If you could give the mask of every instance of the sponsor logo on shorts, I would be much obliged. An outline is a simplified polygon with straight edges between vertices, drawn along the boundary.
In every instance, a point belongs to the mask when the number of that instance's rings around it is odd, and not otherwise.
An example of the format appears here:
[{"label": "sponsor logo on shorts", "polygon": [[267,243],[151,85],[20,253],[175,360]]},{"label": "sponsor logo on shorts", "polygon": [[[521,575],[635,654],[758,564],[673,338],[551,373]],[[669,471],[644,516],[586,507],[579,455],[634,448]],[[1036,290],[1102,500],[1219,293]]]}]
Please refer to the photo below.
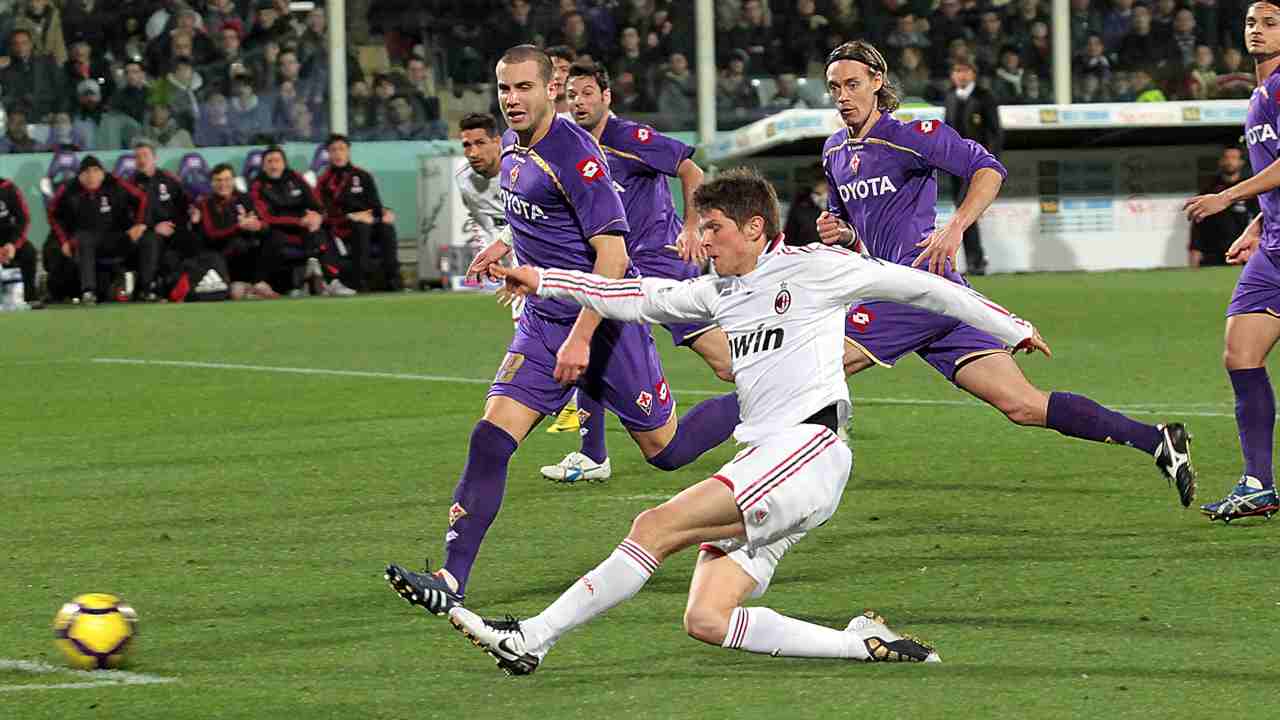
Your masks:
[{"label": "sponsor logo on shorts", "polygon": [[776,297],[774,303],[774,309],[777,314],[785,314],[790,308],[792,301],[791,295],[784,282]]},{"label": "sponsor logo on shorts", "polygon": [[768,514],[767,510],[761,509],[756,509],[752,515],[753,520],[754,524],[760,525],[764,522]]},{"label": "sponsor logo on shorts", "polygon": [[582,160],[577,164],[576,168],[583,180],[589,183],[593,182],[603,176],[604,172],[602,165],[596,158],[589,157]]},{"label": "sponsor logo on shorts", "polygon": [[651,414],[653,403],[653,395],[647,391],[641,391],[638,395],[635,401],[638,407],[647,415]]},{"label": "sponsor logo on shorts", "polygon": [[916,130],[922,134],[930,134],[936,130],[938,122],[934,120],[921,120],[916,123]]},{"label": "sponsor logo on shorts", "polygon": [[875,317],[874,313],[865,307],[860,305],[850,310],[847,316],[849,323],[858,332],[866,332],[873,321]]},{"label": "sponsor logo on shorts", "polygon": [[455,502],[449,509],[449,526],[451,527],[460,519],[469,513],[460,504]]},{"label": "sponsor logo on shorts", "polygon": [[653,132],[649,127],[640,126],[635,129],[634,135],[636,140],[643,144],[651,143]]},{"label": "sponsor logo on shorts", "polygon": [[508,383],[512,382],[515,376],[525,361],[525,356],[519,353],[507,353],[495,377],[495,383]]},{"label": "sponsor logo on shorts", "polygon": [[655,391],[659,402],[664,405],[668,403],[670,399],[670,394],[669,387],[665,378],[661,378],[655,386]]}]

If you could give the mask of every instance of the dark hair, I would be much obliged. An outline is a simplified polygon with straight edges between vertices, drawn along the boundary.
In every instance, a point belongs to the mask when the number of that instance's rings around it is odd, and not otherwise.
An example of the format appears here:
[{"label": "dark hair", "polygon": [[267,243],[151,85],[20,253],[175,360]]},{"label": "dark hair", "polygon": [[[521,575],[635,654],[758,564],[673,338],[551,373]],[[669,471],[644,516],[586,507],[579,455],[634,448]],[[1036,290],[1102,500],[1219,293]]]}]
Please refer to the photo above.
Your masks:
[{"label": "dark hair", "polygon": [[507,50],[500,59],[500,63],[509,65],[532,61],[538,64],[539,78],[546,84],[551,84],[554,74],[554,67],[548,53],[533,45],[526,44],[513,47]]},{"label": "dark hair", "polygon": [[337,142],[340,142],[350,147],[351,143],[347,135],[339,133],[331,133],[328,137],[325,143],[326,148]]},{"label": "dark hair", "polygon": [[144,147],[149,148],[154,154],[156,151],[156,145],[154,141],[146,137],[138,137],[131,143],[131,147],[135,150]]},{"label": "dark hair", "polygon": [[10,41],[15,38],[20,34],[26,35],[29,40],[33,40],[32,33],[28,30],[23,28],[19,28],[14,30],[10,34]]},{"label": "dark hair", "polygon": [[699,212],[718,210],[742,227],[753,217],[760,216],[764,221],[764,236],[767,243],[778,235],[781,229],[779,201],[775,189],[756,169],[748,167],[736,167],[720,173],[713,179],[700,185],[695,192],[693,200],[696,208]]},{"label": "dark hair", "polygon": [[565,45],[555,45],[547,48],[544,51],[548,58],[556,58],[565,60],[572,64],[577,61],[577,52],[572,47]]},{"label": "dark hair", "polygon": [[835,62],[846,60],[858,62],[867,66],[873,74],[881,74],[883,84],[877,93],[878,105],[882,111],[891,113],[897,110],[900,104],[899,90],[890,83],[888,64],[884,57],[871,43],[861,40],[857,40],[844,43],[833,50],[828,56],[826,62],[827,69]]},{"label": "dark hair", "polygon": [[234,178],[235,172],[234,168],[229,163],[220,163],[214,166],[210,172],[210,178],[211,178],[224,172],[230,172]]},{"label": "dark hair", "polygon": [[488,113],[472,113],[463,117],[459,123],[459,132],[476,129],[483,129],[489,137],[494,137],[498,135],[496,118]]},{"label": "dark hair", "polygon": [[593,62],[575,62],[570,68],[567,79],[571,80],[576,77],[588,77],[593,79],[602,91],[608,90],[610,86],[610,77],[608,71],[603,65]]},{"label": "dark hair", "polygon": [[287,156],[284,150],[281,146],[272,144],[266,147],[261,158],[265,164],[265,160],[271,153],[279,153],[287,166],[288,166],[288,161]]}]

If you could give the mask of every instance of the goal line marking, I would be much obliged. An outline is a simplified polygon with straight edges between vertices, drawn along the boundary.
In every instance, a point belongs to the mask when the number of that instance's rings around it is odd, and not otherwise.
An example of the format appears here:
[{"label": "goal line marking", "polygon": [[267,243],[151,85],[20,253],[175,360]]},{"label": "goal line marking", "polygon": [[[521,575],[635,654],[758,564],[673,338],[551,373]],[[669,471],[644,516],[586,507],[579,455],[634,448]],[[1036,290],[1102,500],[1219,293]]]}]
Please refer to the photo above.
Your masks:
[{"label": "goal line marking", "polygon": [[175,682],[177,678],[167,677],[117,670],[86,671],[57,666],[41,661],[6,659],[0,658],[0,670],[9,670],[39,675],[55,674],[66,675],[81,680],[77,682],[46,684],[30,684],[0,685],[0,693],[35,690],[85,689],[116,686],[161,684]]}]

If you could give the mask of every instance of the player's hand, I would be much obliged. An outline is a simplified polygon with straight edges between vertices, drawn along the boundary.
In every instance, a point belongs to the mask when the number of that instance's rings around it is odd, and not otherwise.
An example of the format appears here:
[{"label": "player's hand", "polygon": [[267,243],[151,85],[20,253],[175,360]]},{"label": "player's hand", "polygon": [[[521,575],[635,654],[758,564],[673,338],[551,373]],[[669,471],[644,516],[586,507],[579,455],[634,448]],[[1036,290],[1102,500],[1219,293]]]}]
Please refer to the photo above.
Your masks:
[{"label": "player's hand", "polygon": [[395,222],[397,217],[393,211],[389,208],[383,208],[382,213],[382,224],[391,224]]},{"label": "player's hand", "polygon": [[315,232],[319,229],[323,222],[323,217],[317,212],[313,210],[307,210],[302,218],[302,224],[311,232]]},{"label": "player's hand", "polygon": [[64,257],[71,258],[73,255],[72,247],[70,242],[62,242],[60,245],[60,249]]},{"label": "player's hand", "polygon": [[126,234],[131,241],[136,243],[145,231],[147,226],[143,224],[137,224],[127,229]]},{"label": "player's hand", "polygon": [[1205,218],[1223,211],[1232,203],[1223,192],[1196,196],[1186,201],[1183,208],[1188,220],[1195,223],[1199,223]]},{"label": "player's hand", "polygon": [[349,220],[365,224],[374,224],[374,219],[373,214],[371,210],[365,210],[346,214]]},{"label": "player's hand", "polygon": [[466,271],[466,277],[478,279],[482,275],[495,279],[500,276],[495,274],[495,268],[498,264],[510,251],[510,247],[500,240],[496,240],[477,255]]},{"label": "player's hand", "polygon": [[1050,348],[1041,336],[1039,332],[1033,328],[1032,336],[1024,340],[1015,347],[1014,354],[1021,351],[1031,354],[1037,351],[1041,352],[1047,357],[1052,357],[1052,353]]},{"label": "player's hand", "polygon": [[170,237],[176,232],[176,227],[172,221],[164,221],[155,225],[155,230],[157,234],[163,237]]},{"label": "player's hand", "polygon": [[1247,229],[1228,249],[1225,254],[1226,263],[1236,265],[1246,263],[1257,249],[1261,239],[1260,234]]},{"label": "player's hand", "polygon": [[504,280],[504,286],[498,292],[500,299],[505,305],[509,305],[518,297],[536,295],[540,284],[540,275],[533,266],[522,266],[514,268],[508,268],[496,263],[490,270],[490,274],[497,279]]},{"label": "player's hand", "polygon": [[676,240],[675,251],[685,262],[701,265],[705,264],[708,258],[706,245],[702,242],[697,229],[686,224]]},{"label": "player's hand", "polygon": [[925,239],[916,243],[916,247],[924,249],[913,262],[911,267],[916,268],[927,262],[927,272],[944,276],[948,269],[956,267],[958,250],[963,240],[963,233],[949,222],[942,228],[937,229]]},{"label": "player's hand", "polygon": [[824,210],[817,219],[816,226],[820,241],[825,245],[842,244],[849,244],[854,236],[854,231],[844,221]]},{"label": "player's hand", "polygon": [[589,362],[590,346],[589,341],[577,338],[571,335],[564,342],[557,353],[557,360],[554,372],[554,379],[562,385],[570,385],[576,382],[585,370]]},{"label": "player's hand", "polygon": [[262,223],[255,215],[244,215],[238,219],[237,224],[239,228],[252,232],[256,232],[262,230]]},{"label": "player's hand", "polygon": [[7,243],[0,246],[0,265],[6,264],[12,260],[16,254],[16,250],[13,243]]},{"label": "player's hand", "polygon": [[202,216],[198,207],[193,205],[189,207],[189,220],[193,225],[200,224]]}]

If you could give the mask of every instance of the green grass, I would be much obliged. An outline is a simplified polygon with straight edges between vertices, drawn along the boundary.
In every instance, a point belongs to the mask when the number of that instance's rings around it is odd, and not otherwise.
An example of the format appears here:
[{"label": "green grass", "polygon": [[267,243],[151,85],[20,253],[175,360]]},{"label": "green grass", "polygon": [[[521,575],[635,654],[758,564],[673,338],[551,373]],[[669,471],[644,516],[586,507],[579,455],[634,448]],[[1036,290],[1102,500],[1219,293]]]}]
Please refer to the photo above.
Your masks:
[{"label": "green grass", "polygon": [[[781,611],[837,626],[868,605],[939,647],[942,666],[874,666],[769,658],[706,647],[684,636],[679,625],[693,556],[672,557],[637,598],[561,642],[535,677],[509,680],[441,620],[413,611],[384,586],[382,564],[438,559],[450,498],[484,394],[484,384],[93,363],[102,356],[491,378],[511,332],[507,316],[488,298],[439,294],[324,301],[101,308],[0,315],[0,578],[0,657],[59,662],[48,625],[59,604],[80,592],[107,591],[128,597],[140,613],[142,633],[130,670],[180,679],[171,685],[0,692],[2,718],[411,718],[570,717],[827,718],[860,716],[969,718],[1142,717],[1256,716],[1273,701],[1266,678],[1280,659],[1279,588],[1269,561],[1278,528],[1259,520],[1218,527],[1180,506],[1147,457],[1128,449],[1072,441],[1048,431],[1016,428],[984,405],[896,405],[891,399],[965,400],[917,358],[855,378],[855,473],[838,514],[786,557],[764,602]],[[1218,497],[1240,472],[1230,389],[1220,365],[1222,317],[1235,272],[1218,271],[1033,275],[982,279],[979,288],[1038,324],[1058,356],[1021,363],[1039,386],[1083,393],[1151,422],[1184,418],[1194,433],[1202,499]],[[609,435],[615,475],[608,484],[563,487],[540,480],[536,467],[559,459],[574,440],[537,432],[513,460],[505,507],[480,555],[469,591],[474,608],[493,613],[532,614],[608,553],[640,510],[711,473],[733,453],[727,445],[676,474],[653,471],[615,423]],[[657,331],[671,384],[684,409],[720,385],[690,352],[673,350]],[[0,670],[0,686],[74,681]]]}]

